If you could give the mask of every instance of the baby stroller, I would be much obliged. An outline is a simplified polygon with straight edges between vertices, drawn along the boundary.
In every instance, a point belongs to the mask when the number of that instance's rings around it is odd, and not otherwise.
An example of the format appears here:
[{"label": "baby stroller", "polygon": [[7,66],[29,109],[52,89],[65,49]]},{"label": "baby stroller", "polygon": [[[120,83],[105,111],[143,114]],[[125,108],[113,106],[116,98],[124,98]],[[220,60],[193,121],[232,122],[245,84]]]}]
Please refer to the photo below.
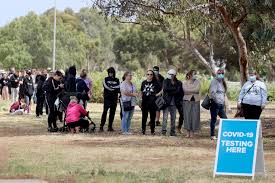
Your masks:
[{"label": "baby stroller", "polygon": [[[59,112],[63,112],[64,114],[63,127],[62,127],[58,130],[61,132],[69,132],[69,129],[66,123],[66,114],[67,108],[70,102],[70,98],[71,96],[75,96],[79,99],[77,100],[80,101],[79,98],[79,94],[74,92],[72,93],[68,92],[64,92],[60,94],[59,95],[56,103],[56,107]],[[84,118],[87,119],[89,122],[89,128],[87,129],[80,129],[80,132],[87,133],[91,133],[95,132],[96,126],[96,125],[90,117],[88,111],[88,115]]]}]

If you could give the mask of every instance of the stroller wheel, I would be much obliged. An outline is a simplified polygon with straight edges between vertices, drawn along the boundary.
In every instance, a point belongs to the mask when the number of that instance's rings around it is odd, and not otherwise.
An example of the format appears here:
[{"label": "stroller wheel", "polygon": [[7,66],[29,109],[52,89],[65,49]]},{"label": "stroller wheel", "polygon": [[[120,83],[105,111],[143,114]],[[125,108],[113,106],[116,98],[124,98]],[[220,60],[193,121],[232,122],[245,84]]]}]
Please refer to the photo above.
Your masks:
[{"label": "stroller wheel", "polygon": [[94,133],[96,128],[96,126],[93,122],[91,125],[90,123],[90,133]]}]

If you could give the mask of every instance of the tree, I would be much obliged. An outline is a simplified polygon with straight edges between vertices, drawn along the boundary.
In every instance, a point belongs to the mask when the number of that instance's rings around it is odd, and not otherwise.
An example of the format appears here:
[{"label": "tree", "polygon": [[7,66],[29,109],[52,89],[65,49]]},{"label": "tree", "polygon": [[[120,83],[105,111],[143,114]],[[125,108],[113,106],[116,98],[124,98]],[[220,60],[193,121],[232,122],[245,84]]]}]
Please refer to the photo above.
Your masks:
[{"label": "tree", "polygon": [[[172,21],[177,23],[185,21],[186,25],[186,29],[190,31],[190,27],[198,26],[198,24],[204,23],[211,24],[209,23],[217,24],[222,23],[222,25],[230,30],[231,34],[234,39],[238,49],[239,64],[241,76],[241,83],[245,82],[247,78],[248,62],[248,54],[247,45],[241,30],[241,26],[248,14],[262,14],[271,13],[275,5],[269,0],[264,1],[254,0],[249,1],[245,0],[234,1],[226,0],[221,1],[215,0],[211,0],[207,3],[202,0],[193,1],[185,0],[187,1],[177,0],[173,1],[167,0],[153,1],[155,0],[146,1],[148,0],[98,0],[93,4],[102,10],[106,16],[111,16],[120,21],[125,22],[130,22],[138,24],[147,24],[160,26],[173,33],[170,27]],[[192,43],[192,39],[190,39],[191,32],[187,30],[187,35],[182,42],[192,50],[194,54],[198,56],[200,61],[210,68],[213,61],[207,62],[204,58]],[[212,53],[211,48],[211,43],[210,46],[210,53]],[[194,19],[198,21],[189,21]]]}]

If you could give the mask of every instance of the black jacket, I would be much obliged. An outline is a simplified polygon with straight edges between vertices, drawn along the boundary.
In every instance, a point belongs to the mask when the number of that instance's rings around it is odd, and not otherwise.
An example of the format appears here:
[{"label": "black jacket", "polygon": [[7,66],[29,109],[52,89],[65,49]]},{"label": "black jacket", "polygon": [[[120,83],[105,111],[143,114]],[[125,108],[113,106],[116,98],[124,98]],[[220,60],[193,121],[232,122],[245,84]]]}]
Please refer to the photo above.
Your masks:
[{"label": "black jacket", "polygon": [[33,80],[31,76],[25,76],[24,81],[23,79],[23,84],[24,94],[28,96],[32,96],[34,92],[34,89]]},{"label": "black jacket", "polygon": [[178,80],[173,85],[170,79],[165,79],[163,83],[163,97],[167,105],[170,105],[171,102],[173,97],[174,97],[175,105],[182,105],[183,97],[183,95],[182,82]]},{"label": "black jacket", "polygon": [[80,99],[85,100],[89,100],[89,98],[88,93],[90,89],[88,87],[86,83],[83,79],[80,78],[76,80],[76,90],[78,94],[79,98]]},{"label": "black jacket", "polygon": [[112,102],[116,103],[118,99],[118,93],[120,93],[120,82],[118,78],[110,77],[106,77],[103,82],[104,92],[104,101]]},{"label": "black jacket", "polygon": [[36,95],[43,95],[44,94],[43,85],[46,80],[46,76],[42,75],[37,75],[35,81],[36,79],[35,83],[37,84],[37,88]]},{"label": "black jacket", "polygon": [[61,92],[62,92],[63,89],[58,86],[62,83],[59,81],[57,81],[52,78],[54,77],[51,77],[47,80],[46,80],[44,85],[47,87],[46,94],[48,97],[49,98],[53,98],[54,100],[58,97],[56,96]]},{"label": "black jacket", "polygon": [[18,76],[14,74],[13,75],[12,74],[10,78],[11,88],[18,88],[19,86],[19,76]]}]

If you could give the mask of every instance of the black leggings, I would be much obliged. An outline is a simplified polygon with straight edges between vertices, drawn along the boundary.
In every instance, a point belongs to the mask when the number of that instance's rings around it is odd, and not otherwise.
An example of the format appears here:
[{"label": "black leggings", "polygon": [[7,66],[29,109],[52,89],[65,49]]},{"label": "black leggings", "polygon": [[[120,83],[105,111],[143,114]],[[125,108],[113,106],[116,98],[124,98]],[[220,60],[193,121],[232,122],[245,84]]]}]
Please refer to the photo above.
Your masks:
[{"label": "black leggings", "polygon": [[104,103],[104,107],[101,119],[101,122],[100,127],[104,127],[104,126],[106,122],[108,110],[110,109],[109,116],[109,121],[108,128],[111,129],[112,129],[113,125],[114,117],[115,119],[115,114],[117,106],[117,103],[115,102],[111,102],[105,101]]},{"label": "black leggings", "polygon": [[242,104],[243,110],[243,112],[245,119],[259,119],[262,112],[261,106],[252,105],[246,104]]},{"label": "black leggings", "polygon": [[89,121],[85,119],[81,118],[80,120],[76,122],[72,122],[67,124],[69,128],[74,129],[72,128],[79,127],[82,129],[86,129],[89,128]]},{"label": "black leggings", "polygon": [[56,99],[56,97],[51,96],[47,96],[47,102],[49,110],[48,121],[48,127],[51,128],[53,128],[51,127],[57,128],[56,120],[57,120],[58,115],[58,111],[56,111],[54,103]]},{"label": "black leggings", "polygon": [[150,105],[148,104],[144,105],[142,105],[142,130],[145,134],[146,129],[146,125],[148,116],[148,113],[150,113],[150,123],[151,133],[154,133],[155,131],[155,124],[156,112],[157,110],[155,105],[153,104]]},{"label": "black leggings", "polygon": [[45,99],[45,98],[44,94],[40,95],[42,94],[38,95],[39,94],[36,95],[37,99],[36,114],[36,116],[43,115],[43,107]]}]

